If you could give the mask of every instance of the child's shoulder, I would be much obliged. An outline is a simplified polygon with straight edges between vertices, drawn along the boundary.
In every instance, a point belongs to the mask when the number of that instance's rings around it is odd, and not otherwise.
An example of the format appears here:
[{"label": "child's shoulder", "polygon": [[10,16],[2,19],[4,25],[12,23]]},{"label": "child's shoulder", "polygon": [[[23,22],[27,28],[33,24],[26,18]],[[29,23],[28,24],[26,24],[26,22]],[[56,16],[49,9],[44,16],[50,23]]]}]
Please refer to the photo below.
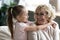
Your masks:
[{"label": "child's shoulder", "polygon": [[29,26],[30,25],[33,25],[35,23],[31,21],[28,21]]},{"label": "child's shoulder", "polygon": [[15,26],[16,25],[23,26],[27,26],[27,24],[23,22],[16,22]]}]

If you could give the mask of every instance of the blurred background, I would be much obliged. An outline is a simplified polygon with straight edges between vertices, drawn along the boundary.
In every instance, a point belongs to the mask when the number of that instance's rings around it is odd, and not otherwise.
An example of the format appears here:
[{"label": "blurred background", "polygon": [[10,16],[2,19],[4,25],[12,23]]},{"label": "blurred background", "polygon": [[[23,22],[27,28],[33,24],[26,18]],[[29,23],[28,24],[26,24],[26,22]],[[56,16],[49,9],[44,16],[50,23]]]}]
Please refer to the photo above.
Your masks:
[{"label": "blurred background", "polygon": [[[49,4],[50,3],[56,10],[56,16],[58,16],[54,19],[59,25],[60,26],[60,0],[0,0],[0,26],[7,26],[7,9],[11,6],[20,5],[24,5],[29,11],[29,17],[30,15],[29,19],[30,21],[34,21],[34,17],[33,19],[35,9],[38,5],[43,4]],[[59,27],[59,28],[60,28],[60,27]]]},{"label": "blurred background", "polygon": [[[7,14],[7,9],[10,7],[12,7],[16,5],[22,5],[26,7],[29,11],[29,19],[27,20],[34,21],[34,17],[33,19],[34,15],[34,12],[36,7],[41,4],[51,4],[54,9],[56,9],[56,18],[54,20],[59,24],[59,28],[60,28],[60,0],[0,0],[0,40],[11,40],[11,35],[7,25],[7,17],[8,19]],[[59,29],[59,34],[60,34],[60,30]],[[14,19],[13,21],[15,21]],[[58,36],[60,37],[60,35]]]}]

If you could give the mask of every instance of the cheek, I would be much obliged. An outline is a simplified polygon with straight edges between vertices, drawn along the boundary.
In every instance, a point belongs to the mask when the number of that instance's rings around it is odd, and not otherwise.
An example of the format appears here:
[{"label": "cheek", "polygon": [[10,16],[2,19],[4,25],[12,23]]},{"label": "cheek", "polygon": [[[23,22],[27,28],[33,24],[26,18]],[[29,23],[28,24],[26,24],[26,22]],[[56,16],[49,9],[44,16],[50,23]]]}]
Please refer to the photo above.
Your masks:
[{"label": "cheek", "polygon": [[25,16],[21,18],[24,20],[28,20],[28,18],[29,17]]},{"label": "cheek", "polygon": [[27,19],[28,19],[28,16],[25,16],[22,18]]},{"label": "cheek", "polygon": [[18,16],[15,18],[19,21],[20,21],[20,17]]},{"label": "cheek", "polygon": [[49,18],[50,17],[46,16],[45,19],[48,20]]},{"label": "cheek", "polygon": [[34,14],[34,19],[37,20],[37,16],[35,15]]},{"label": "cheek", "polygon": [[50,21],[48,17],[45,17],[45,21],[48,22]]}]

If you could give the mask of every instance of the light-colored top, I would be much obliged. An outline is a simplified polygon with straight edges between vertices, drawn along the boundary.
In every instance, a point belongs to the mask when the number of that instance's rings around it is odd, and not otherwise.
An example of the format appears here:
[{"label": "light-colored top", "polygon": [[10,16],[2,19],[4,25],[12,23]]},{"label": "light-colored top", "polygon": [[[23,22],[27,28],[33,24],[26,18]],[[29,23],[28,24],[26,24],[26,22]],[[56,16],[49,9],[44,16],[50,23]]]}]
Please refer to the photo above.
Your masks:
[{"label": "light-colored top", "polygon": [[48,25],[46,29],[42,30],[39,30],[35,32],[28,32],[28,40],[59,40],[59,27],[57,23],[53,21],[56,25],[54,29],[51,25]]},{"label": "light-colored top", "polygon": [[38,34],[37,37],[38,35],[38,40],[59,40],[59,30],[57,24],[55,30],[50,24],[45,30],[40,30],[36,33]]},{"label": "light-colored top", "polygon": [[14,40],[59,40],[59,27],[57,23],[55,22],[53,23],[56,23],[56,27],[54,28],[50,25],[48,25],[46,29],[43,30],[33,31],[34,32],[30,31],[28,32],[24,31],[25,27],[28,26],[26,23],[22,23],[21,21],[21,23],[17,22],[16,23],[15,27],[16,26],[14,33]]},{"label": "light-colored top", "polygon": [[14,40],[27,40],[27,32],[25,31],[24,30],[27,25],[26,23],[20,22],[21,23],[17,22],[16,22],[15,26],[14,35]]}]

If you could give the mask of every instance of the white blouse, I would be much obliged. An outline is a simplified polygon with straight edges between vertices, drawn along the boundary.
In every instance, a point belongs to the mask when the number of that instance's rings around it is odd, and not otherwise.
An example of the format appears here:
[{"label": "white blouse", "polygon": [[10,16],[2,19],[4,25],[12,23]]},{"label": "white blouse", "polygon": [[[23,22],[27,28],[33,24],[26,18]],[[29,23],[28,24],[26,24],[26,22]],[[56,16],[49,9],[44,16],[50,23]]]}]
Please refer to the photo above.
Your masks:
[{"label": "white blouse", "polygon": [[28,32],[28,40],[59,40],[59,27],[57,23],[55,22],[54,22],[56,25],[54,29],[51,25],[48,25],[46,29],[43,30],[39,30],[34,32]]},{"label": "white blouse", "polygon": [[44,30],[40,30],[37,32],[38,40],[59,40],[59,34],[58,27],[57,25],[55,29],[51,26],[50,25]]}]

